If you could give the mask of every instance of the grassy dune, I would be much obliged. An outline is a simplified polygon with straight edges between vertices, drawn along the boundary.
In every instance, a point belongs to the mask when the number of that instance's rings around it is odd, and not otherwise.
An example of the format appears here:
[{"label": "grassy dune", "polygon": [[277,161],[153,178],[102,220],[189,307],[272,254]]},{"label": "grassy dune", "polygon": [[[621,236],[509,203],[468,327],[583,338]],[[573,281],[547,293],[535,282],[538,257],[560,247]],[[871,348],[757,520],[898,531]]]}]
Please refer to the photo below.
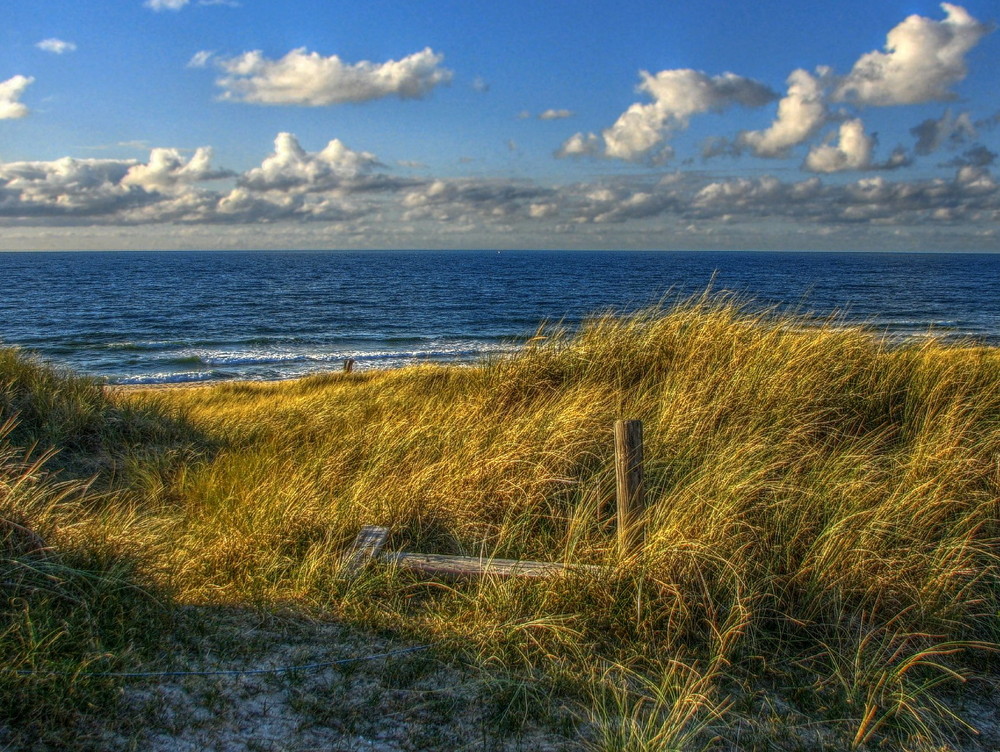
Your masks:
[{"label": "grassy dune", "polygon": [[[0,454],[0,516],[5,544],[0,681],[0,709],[15,728],[40,722],[48,708],[113,712],[112,680],[15,674],[14,670],[145,665],[174,628],[179,605],[250,605],[398,632],[437,645],[437,655],[476,663],[504,680],[515,717],[534,718],[561,704],[573,708],[582,742],[600,750],[873,748],[950,749],[969,744],[967,701],[1000,674],[993,650],[1000,641],[998,573],[1000,490],[1000,355],[993,348],[949,346],[930,340],[895,346],[862,329],[748,310],[725,298],[708,296],[626,318],[597,317],[573,336],[547,328],[521,353],[472,367],[427,366],[396,371],[323,375],[294,382],[141,392],[108,390],[76,377],[56,374],[11,351],[0,352],[0,416],[8,422]],[[543,582],[498,581],[421,585],[403,573],[375,568],[353,581],[340,577],[338,554],[364,523],[388,525],[391,548],[604,564],[606,570]],[[645,547],[621,558],[609,522],[614,496],[612,424],[619,417],[644,421],[648,515]],[[32,711],[18,710],[24,692],[35,698]]]}]

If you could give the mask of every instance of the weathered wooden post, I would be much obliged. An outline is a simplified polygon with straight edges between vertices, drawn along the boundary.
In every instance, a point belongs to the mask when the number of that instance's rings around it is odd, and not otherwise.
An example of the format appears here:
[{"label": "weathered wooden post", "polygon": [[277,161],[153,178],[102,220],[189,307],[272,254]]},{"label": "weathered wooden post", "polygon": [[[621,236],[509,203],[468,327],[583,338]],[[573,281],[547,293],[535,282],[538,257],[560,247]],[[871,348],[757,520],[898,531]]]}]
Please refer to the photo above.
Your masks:
[{"label": "weathered wooden post", "polygon": [[354,366],[356,362],[354,358],[346,358],[343,365],[343,370],[346,375],[352,373]]},{"label": "weathered wooden post", "polygon": [[389,535],[389,528],[378,526],[363,526],[359,532],[343,560],[342,576],[346,579],[352,579],[358,576],[363,569],[367,565],[379,555]]},{"label": "weathered wooden post", "polygon": [[615,458],[617,497],[617,533],[620,556],[627,556],[638,551],[644,541],[643,518],[645,508],[643,466],[643,433],[642,422],[637,420],[620,420],[615,422]]}]

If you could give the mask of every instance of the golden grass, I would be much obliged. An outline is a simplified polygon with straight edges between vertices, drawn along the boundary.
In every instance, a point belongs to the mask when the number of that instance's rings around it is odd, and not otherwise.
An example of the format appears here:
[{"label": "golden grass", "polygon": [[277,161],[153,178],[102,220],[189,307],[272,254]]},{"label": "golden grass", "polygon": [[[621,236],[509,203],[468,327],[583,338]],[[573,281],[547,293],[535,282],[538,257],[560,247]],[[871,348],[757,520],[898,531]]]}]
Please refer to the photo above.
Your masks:
[{"label": "golden grass", "polygon": [[[505,671],[569,675],[597,730],[589,736],[600,749],[672,749],[727,735],[737,725],[768,736],[756,695],[802,697],[802,711],[857,747],[894,734],[913,743],[937,739],[953,720],[935,694],[938,681],[966,674],[998,640],[998,505],[1000,498],[1000,356],[994,348],[947,346],[933,340],[894,346],[861,328],[748,311],[733,301],[708,296],[623,319],[599,316],[572,337],[553,328],[518,354],[471,367],[428,366],[388,372],[323,375],[294,382],[113,393],[103,410],[158,425],[150,442],[132,428],[129,449],[107,453],[112,487],[100,513],[73,508],[56,523],[115,538],[135,553],[148,577],[183,602],[284,604],[429,637]],[[606,574],[535,583],[486,581],[454,587],[417,586],[395,571],[375,571],[352,583],[338,579],[338,553],[362,524],[391,526],[391,548],[608,564]],[[608,520],[615,492],[611,427],[619,417],[644,420],[648,511],[646,546],[624,559],[616,554]],[[109,520],[128,509],[131,523],[118,533]]]}]

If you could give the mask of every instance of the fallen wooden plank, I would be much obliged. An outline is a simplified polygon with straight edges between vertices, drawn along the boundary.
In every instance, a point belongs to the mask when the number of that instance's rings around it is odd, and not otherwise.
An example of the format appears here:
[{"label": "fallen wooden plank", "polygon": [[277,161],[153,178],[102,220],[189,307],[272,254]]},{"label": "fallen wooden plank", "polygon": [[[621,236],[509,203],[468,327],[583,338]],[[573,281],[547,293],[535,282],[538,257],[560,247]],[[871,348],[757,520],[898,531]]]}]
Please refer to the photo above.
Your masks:
[{"label": "fallen wooden plank", "polygon": [[603,570],[602,566],[518,560],[402,552],[388,552],[378,556],[379,560],[420,574],[461,578],[468,578],[488,576],[540,579],[577,572],[590,571],[594,572]]}]

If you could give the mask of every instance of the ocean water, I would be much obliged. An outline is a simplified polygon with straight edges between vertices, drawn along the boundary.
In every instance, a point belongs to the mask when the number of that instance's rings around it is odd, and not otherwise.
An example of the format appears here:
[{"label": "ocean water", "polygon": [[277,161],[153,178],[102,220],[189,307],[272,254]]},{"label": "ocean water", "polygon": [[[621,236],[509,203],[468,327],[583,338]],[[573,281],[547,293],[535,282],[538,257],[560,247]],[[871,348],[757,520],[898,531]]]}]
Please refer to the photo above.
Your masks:
[{"label": "ocean water", "polygon": [[282,379],[341,368],[345,358],[355,358],[358,369],[395,367],[425,361],[468,361],[515,349],[545,320],[575,327],[589,314],[610,309],[623,312],[712,288],[733,291],[762,305],[775,305],[822,316],[838,310],[850,321],[867,323],[895,338],[934,336],[1000,344],[1000,254],[918,254],[695,252],[148,252],[0,253],[0,343],[29,349],[50,362],[117,383],[151,383],[246,379]]}]

